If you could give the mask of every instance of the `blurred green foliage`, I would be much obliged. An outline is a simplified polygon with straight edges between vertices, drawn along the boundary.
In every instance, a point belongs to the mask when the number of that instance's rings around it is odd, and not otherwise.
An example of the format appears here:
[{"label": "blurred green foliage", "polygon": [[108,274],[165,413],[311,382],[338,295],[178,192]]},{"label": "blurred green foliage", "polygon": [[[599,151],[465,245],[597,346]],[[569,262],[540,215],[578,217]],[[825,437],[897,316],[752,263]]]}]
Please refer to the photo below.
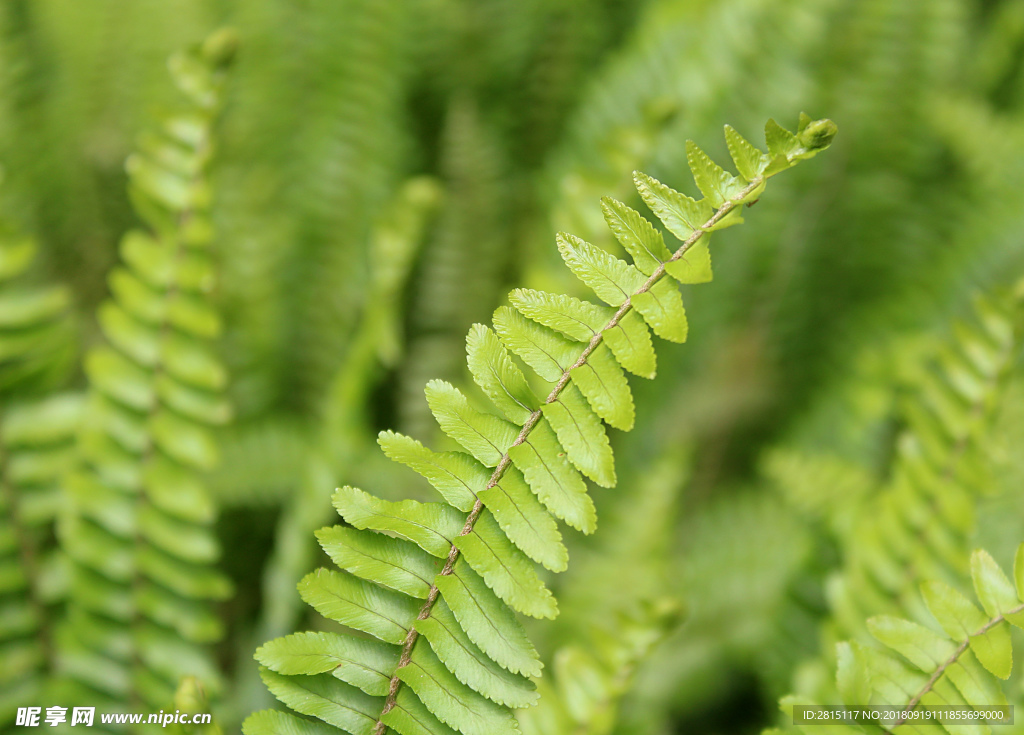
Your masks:
[{"label": "blurred green foliage", "polygon": [[[593,538],[569,538],[571,569],[551,584],[561,603],[562,619],[530,631],[546,661],[567,660],[610,624],[606,601],[658,591],[686,601],[690,619],[641,663],[632,688],[615,689],[620,733],[753,732],[780,720],[774,701],[787,692],[825,698],[834,686],[834,641],[859,636],[833,595],[839,582],[857,575],[866,547],[859,525],[893,500],[920,417],[912,405],[943,379],[957,319],[978,333],[974,295],[999,301],[1024,272],[1024,5],[1015,0],[383,0],[9,0],[0,7],[0,472],[0,646],[10,671],[0,672],[0,730],[15,706],[51,703],[32,690],[53,680],[51,634],[66,614],[73,577],[53,533],[87,384],[81,356],[104,342],[97,319],[124,234],[142,225],[130,200],[125,160],[182,101],[167,75],[167,58],[225,24],[237,29],[239,44],[209,164],[214,257],[220,276],[210,299],[224,320],[216,348],[226,367],[233,422],[215,431],[221,461],[202,478],[219,516],[214,529],[235,594],[214,609],[225,630],[211,657],[225,684],[211,705],[225,733],[268,701],[251,654],[264,639],[322,623],[306,618],[294,586],[319,560],[313,529],[332,521],[331,492],[338,484],[362,485],[396,498],[428,493],[386,462],[373,442],[377,429],[397,428],[423,441],[436,441],[421,388],[429,378],[464,381],[464,336],[472,322],[485,322],[514,285],[582,295],[558,262],[554,233],[564,230],[614,251],[598,203],[607,194],[638,207],[630,172],[639,168],[693,196],[684,140],[693,138],[716,160],[728,160],[719,127],[726,121],[752,141],[766,117],[790,122],[802,110],[834,119],[843,131],[828,154],[778,180],[771,197],[744,213],[754,225],[716,235],[715,288],[687,290],[690,344],[659,347],[659,381],[635,385],[637,430],[613,436],[619,488],[593,491],[602,530]],[[946,545],[945,580],[967,591],[969,551],[983,544],[1006,570],[1022,534],[1020,355],[1013,342],[973,449],[969,520]],[[864,598],[855,615],[913,617],[913,609],[883,610]],[[926,571],[915,567],[896,597],[910,599]]]}]

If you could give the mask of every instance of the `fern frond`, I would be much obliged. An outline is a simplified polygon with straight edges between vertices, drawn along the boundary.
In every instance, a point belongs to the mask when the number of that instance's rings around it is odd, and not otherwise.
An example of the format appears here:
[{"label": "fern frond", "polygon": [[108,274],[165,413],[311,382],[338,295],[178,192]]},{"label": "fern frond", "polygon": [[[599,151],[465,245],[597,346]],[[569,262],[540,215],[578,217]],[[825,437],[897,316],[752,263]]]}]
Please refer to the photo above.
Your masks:
[{"label": "fern frond", "polygon": [[[378,639],[391,659],[382,669],[362,652],[352,654],[357,669],[382,671],[388,684],[347,675],[343,665],[325,674],[323,658],[310,658],[307,638],[271,642],[257,652],[268,688],[287,706],[357,735],[393,730],[404,735],[458,731],[466,735],[497,735],[517,732],[515,720],[503,702],[522,701],[542,666],[514,613],[542,618],[555,616],[558,606],[531,563],[543,554],[537,535],[502,530],[530,524],[527,516],[505,513],[504,525],[487,504],[487,491],[501,486],[510,506],[529,489],[550,514],[589,534],[596,528],[596,514],[580,471],[610,483],[615,480],[601,418],[612,426],[632,427],[632,399],[622,368],[604,339],[635,313],[642,319],[632,326],[680,341],[685,338],[685,316],[679,291],[666,274],[685,284],[692,279],[687,256],[713,230],[738,222],[739,207],[758,198],[768,178],[827,147],[836,131],[833,122],[802,119],[798,133],[780,144],[771,139],[777,126],[769,127],[770,153],[759,160],[752,180],[728,179],[708,159],[694,153],[692,171],[717,204],[692,200],[638,173],[640,193],[657,191],[656,212],[663,220],[673,216],[672,231],[683,240],[674,253],[659,252],[630,264],[569,235],[559,236],[559,248],[569,268],[613,310],[605,322],[569,336],[504,306],[494,315],[495,334],[475,326],[468,341],[473,378],[505,418],[477,410],[462,392],[441,380],[427,384],[427,401],[442,430],[468,453],[436,461],[428,449],[386,432],[380,444],[405,456],[431,480],[441,467],[451,478],[436,484],[447,503],[387,502],[349,486],[336,491],[333,504],[354,530],[321,532],[320,542],[345,571],[317,570],[300,583],[301,596],[324,616]],[[281,714],[262,712],[250,717],[242,728],[249,735],[292,729],[313,732],[319,727]],[[571,320],[588,308],[541,294],[537,302]],[[534,370],[549,391],[545,399],[536,394],[509,351]],[[473,669],[494,671],[493,663],[506,670],[515,683],[472,675]],[[559,551],[549,533],[547,551]]]},{"label": "fern frond", "polygon": [[992,491],[986,443],[1022,341],[1021,295],[1004,293],[976,300],[974,324],[956,323],[952,340],[940,348],[933,364],[913,377],[913,391],[904,397],[901,412],[907,425],[899,440],[890,483],[865,500],[840,542],[846,556],[843,573],[831,583],[829,591],[834,614],[846,635],[854,634],[865,616],[884,612],[908,614],[922,609],[910,582],[921,575],[956,583],[966,572],[962,561],[974,523],[978,501]]},{"label": "fern frond", "polygon": [[70,360],[74,355],[73,333],[69,316],[70,299],[67,290],[60,286],[38,286],[33,284],[27,274],[36,255],[36,244],[32,241],[5,233],[0,239],[0,397],[5,401],[16,391],[19,396],[40,392],[53,387],[65,376]]},{"label": "fern frond", "polygon": [[554,656],[552,681],[543,680],[538,688],[541,693],[537,706],[516,712],[523,735],[562,735],[570,732],[582,735],[609,735],[616,724],[618,701],[630,687],[636,667],[658,643],[677,628],[682,619],[682,611],[676,603],[666,600],[644,605],[630,615],[620,614],[612,630],[595,629],[591,631],[586,645],[571,645],[560,648]]},{"label": "fern frond", "polygon": [[227,377],[210,344],[220,331],[220,321],[211,300],[215,271],[211,250],[214,236],[209,213],[210,189],[206,173],[212,149],[211,134],[221,103],[225,71],[234,54],[234,33],[220,30],[198,47],[172,57],[170,68],[174,82],[187,99],[187,107],[165,119],[159,133],[141,139],[141,152],[128,159],[130,191],[136,210],[150,230],[129,232],[120,245],[124,265],[111,273],[112,298],[99,310],[99,320],[108,344],[92,351],[85,362],[91,388],[81,437],[82,461],[67,483],[71,506],[61,520],[59,541],[74,565],[67,616],[58,637],[60,670],[84,686],[120,702],[143,702],[156,708],[169,706],[181,676],[196,675],[214,689],[218,677],[202,646],[220,636],[221,625],[207,604],[228,594],[228,581],[211,566],[219,554],[211,526],[215,511],[198,474],[216,461],[216,448],[209,428],[227,421],[231,411],[221,394]]},{"label": "fern frond", "polygon": [[[847,704],[884,704],[903,710],[889,730],[906,723],[919,705],[957,705],[967,707],[1005,706],[1008,700],[999,680],[1008,678],[1011,672],[1013,648],[1009,629],[1011,625],[1024,629],[1024,547],[1023,543],[1018,549],[1015,564],[1016,588],[986,551],[977,549],[970,557],[971,578],[980,607],[955,588],[940,582],[925,582],[921,588],[922,596],[936,624],[927,626],[894,616],[876,616],[868,619],[867,628],[881,647],[855,643],[840,643],[837,647],[837,679],[841,695]],[[939,717],[938,721],[948,733],[961,732],[962,720]]]},{"label": "fern frond", "polygon": [[0,718],[4,718],[19,705],[36,697],[45,681],[46,667],[50,663],[53,615],[49,605],[53,594],[53,559],[49,542],[52,524],[62,503],[60,481],[74,460],[73,441],[82,407],[81,397],[73,393],[20,403],[6,411],[0,422],[0,647],[5,663],[0,679]]},{"label": "fern frond", "polygon": [[61,504],[58,479],[68,464],[71,436],[75,429],[80,402],[76,396],[47,396],[48,391],[65,381],[75,350],[69,295],[64,287],[34,285],[29,272],[36,254],[35,242],[5,233],[0,238],[0,649],[6,664],[0,678],[0,719],[5,721],[16,706],[39,694],[51,656],[51,611],[45,587],[52,578],[49,542],[54,517]]}]

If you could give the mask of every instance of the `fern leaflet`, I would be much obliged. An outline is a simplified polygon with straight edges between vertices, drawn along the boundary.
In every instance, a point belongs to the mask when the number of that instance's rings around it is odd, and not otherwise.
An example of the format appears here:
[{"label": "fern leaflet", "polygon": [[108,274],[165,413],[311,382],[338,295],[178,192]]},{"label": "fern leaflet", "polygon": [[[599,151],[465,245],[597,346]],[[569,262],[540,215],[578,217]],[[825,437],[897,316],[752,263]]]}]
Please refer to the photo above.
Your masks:
[{"label": "fern leaflet", "polygon": [[[471,376],[496,407],[497,414],[479,411],[461,391],[444,381],[431,381],[425,393],[438,425],[466,451],[438,454],[405,437],[385,431],[379,441],[386,454],[423,474],[436,487],[446,503],[388,502],[347,486],[334,494],[334,505],[351,528],[320,531],[320,543],[345,572],[320,569],[300,582],[301,596],[322,615],[377,640],[357,640],[345,635],[300,633],[273,641],[256,651],[269,689],[289,708],[356,735],[451,733],[500,735],[519,731],[509,707],[532,703],[541,663],[514,612],[552,619],[558,607],[532,562],[564,569],[566,551],[551,515],[588,534],[596,529],[596,513],[582,474],[605,486],[616,482],[610,447],[602,421],[627,431],[634,422],[633,400],[623,368],[651,377],[655,366],[648,327],[666,340],[686,340],[686,316],[676,282],[695,283],[709,280],[708,233],[740,222],[740,207],[757,199],[769,177],[829,146],[836,125],[802,116],[797,134],[782,136],[773,121],[767,129],[769,153],[740,159],[750,178],[727,175],[691,143],[691,168],[705,199],[694,200],[640,173],[635,176],[641,196],[682,244],[670,254],[657,231],[623,203],[604,202],[610,226],[633,257],[632,265],[568,234],[559,234],[558,247],[567,265],[607,307],[540,292],[520,291],[494,315],[494,330],[474,325],[467,341]],[[263,711],[249,717],[242,728],[249,735],[285,732],[326,732],[322,725],[281,712]],[[537,396],[514,354],[551,387],[545,398]]]}]

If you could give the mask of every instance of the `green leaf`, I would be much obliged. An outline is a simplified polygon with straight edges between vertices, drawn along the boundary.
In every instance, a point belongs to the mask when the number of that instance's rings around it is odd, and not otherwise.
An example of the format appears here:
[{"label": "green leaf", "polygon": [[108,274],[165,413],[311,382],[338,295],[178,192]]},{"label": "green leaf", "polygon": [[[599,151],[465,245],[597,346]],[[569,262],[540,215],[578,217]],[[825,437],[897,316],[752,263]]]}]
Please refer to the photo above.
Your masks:
[{"label": "green leaf", "polygon": [[521,427],[538,407],[539,401],[530,388],[523,373],[513,361],[495,333],[483,325],[475,324],[471,328],[467,338],[468,365],[475,381],[507,418]]},{"label": "green leaf", "polygon": [[905,657],[909,661],[923,671],[930,673],[944,663],[956,649],[955,645],[949,640],[918,624],[890,616],[876,616],[867,620],[868,630],[878,641],[888,646]]},{"label": "green leaf", "polygon": [[1007,626],[1001,623],[990,628],[988,618],[957,590],[942,583],[930,582],[922,585],[922,593],[928,608],[945,631],[957,641],[969,640],[970,647],[983,666],[996,676],[1007,679],[1012,667],[1012,646]]},{"label": "green leaf", "polygon": [[198,338],[214,339],[220,336],[222,329],[222,323],[218,314],[208,301],[179,291],[173,300],[169,301],[167,313],[169,324],[185,333]]},{"label": "green leaf", "polygon": [[653,379],[656,373],[656,357],[650,333],[641,316],[634,310],[629,310],[615,327],[604,332],[602,337],[622,367],[634,374],[644,378]]},{"label": "green leaf", "polygon": [[[155,289],[166,289],[174,286],[178,268],[173,253],[148,233],[132,229],[122,238],[120,249],[121,257],[134,273],[138,274],[150,286]],[[164,309],[160,307],[157,314],[152,314],[143,308],[138,313],[147,317],[158,316],[153,322],[163,318]],[[127,304],[132,304],[134,299],[126,299]],[[213,274],[211,270],[210,275],[212,284]]]},{"label": "green leaf", "polygon": [[379,641],[329,632],[302,632],[275,639],[258,648],[254,657],[259,663],[275,672],[285,675],[306,675],[327,673],[373,696],[387,696],[391,675],[399,661],[401,649]]},{"label": "green leaf", "polygon": [[37,250],[36,244],[33,240],[26,238],[15,241],[6,240],[0,248],[0,281],[12,279],[22,274],[28,269],[35,257]]},{"label": "green leaf", "polygon": [[209,470],[215,466],[219,457],[215,441],[208,429],[186,420],[166,410],[161,410],[150,418],[149,427],[156,444],[173,459],[185,465],[201,470]]},{"label": "green leaf", "polygon": [[409,542],[372,532],[336,526],[317,530],[316,536],[324,550],[339,567],[361,578],[420,599],[426,599],[431,588],[433,578],[439,571],[440,562]]},{"label": "green leaf", "polygon": [[519,731],[513,715],[507,708],[486,699],[460,682],[438,659],[429,646],[420,646],[413,649],[410,663],[396,671],[396,675],[411,688],[423,703],[437,718],[465,735],[518,735]]},{"label": "green leaf", "polygon": [[596,530],[596,512],[593,502],[587,493],[584,481],[568,462],[553,430],[544,418],[540,420],[522,444],[510,448],[509,455],[513,463],[523,474],[530,487],[545,506],[555,515],[573,527],[588,534]]},{"label": "green leaf", "polygon": [[510,307],[499,307],[494,316],[494,327],[507,347],[521,358],[545,380],[555,382],[573,365],[584,349],[583,345],[568,340],[551,330],[528,319]]},{"label": "green leaf", "polygon": [[564,571],[567,566],[568,554],[555,521],[530,489],[520,471],[515,466],[509,465],[494,487],[480,491],[479,497],[494,516],[506,536],[529,557],[552,571]]},{"label": "green leaf", "polygon": [[731,125],[725,125],[725,136],[729,152],[740,175],[749,182],[758,177],[768,165],[769,161],[768,157],[744,138]]},{"label": "green leaf", "polygon": [[665,263],[665,271],[682,284],[698,284],[712,281],[713,274],[709,248],[710,234],[704,234],[678,259]]},{"label": "green leaf", "polygon": [[150,546],[135,550],[138,571],[153,581],[185,597],[196,599],[224,599],[231,594],[231,586],[228,580],[219,572],[206,566],[202,566],[185,563]]},{"label": "green leaf", "polygon": [[527,289],[516,289],[510,295],[510,301],[522,314],[544,326],[558,331],[576,341],[588,342],[606,326],[614,315],[615,309],[586,302],[567,295],[555,294]]},{"label": "green leaf", "polygon": [[858,657],[854,645],[848,642],[841,642],[836,644],[837,672],[836,677],[837,688],[844,702],[849,704],[866,703],[870,702],[871,686],[870,677]]},{"label": "green leaf", "polygon": [[481,651],[466,635],[445,601],[441,598],[434,607],[429,618],[416,620],[413,627],[429,641],[435,654],[460,682],[493,701],[509,707],[525,707],[533,704],[539,699],[533,682],[519,675],[514,674],[499,666]]},{"label": "green leaf", "polygon": [[[864,646],[854,644],[854,653],[868,673],[873,688],[878,694],[876,701],[900,705],[908,702],[925,687],[928,677],[887,653]],[[862,704],[860,701],[851,704]]]},{"label": "green leaf", "polygon": [[1007,700],[998,681],[988,674],[982,667],[971,651],[967,650],[958,657],[957,661],[946,669],[946,675],[961,693],[965,700],[975,706],[1006,706]]},{"label": "green leaf", "polygon": [[647,205],[672,233],[681,241],[685,241],[696,231],[701,229],[711,218],[714,211],[710,203],[705,198],[698,202],[683,194],[640,172],[634,172],[634,179],[637,189]]},{"label": "green leaf", "polygon": [[461,557],[449,575],[438,575],[434,582],[446,602],[470,640],[490,658],[508,671],[526,676],[539,676],[542,668],[537,653],[514,614],[470,567]]},{"label": "green leaf", "polygon": [[215,355],[211,346],[179,334],[170,333],[163,337],[160,357],[167,372],[183,381],[199,388],[214,391],[219,391],[225,388],[227,383],[227,372],[223,365]]},{"label": "green leaf", "polygon": [[730,175],[714,162],[692,141],[688,140],[686,144],[687,158],[688,163],[698,187],[714,208],[720,207],[728,201],[738,196],[744,187],[743,182]]},{"label": "green leaf", "polygon": [[182,560],[197,563],[213,563],[219,559],[219,546],[207,526],[182,521],[166,514],[150,505],[146,504],[136,510],[137,533],[141,538],[169,554]]},{"label": "green leaf", "polygon": [[195,200],[194,191],[189,181],[174,173],[156,165],[144,156],[134,154],[127,159],[125,168],[134,186],[170,210],[179,212],[191,208]]},{"label": "green leaf", "polygon": [[613,487],[616,481],[613,456],[606,432],[600,420],[576,386],[569,382],[555,401],[544,405],[543,413],[555,431],[559,441],[573,465],[596,483],[605,487]]},{"label": "green leaf", "polygon": [[645,275],[650,276],[659,265],[670,258],[671,254],[665,244],[662,234],[652,226],[650,222],[633,209],[614,199],[606,197],[601,200],[605,220],[619,242],[630,255],[636,268]]},{"label": "green leaf", "polygon": [[69,305],[69,297],[66,291],[58,287],[26,290],[13,289],[0,292],[0,329],[16,329],[28,327],[57,318]]},{"label": "green leaf", "polygon": [[[127,601],[126,609],[130,610],[133,602],[139,612],[151,620],[174,630],[186,640],[199,643],[209,643],[218,641],[223,635],[224,626],[220,618],[215,615],[204,601],[184,599],[161,586],[150,584],[139,584],[136,588],[132,600]],[[104,588],[101,593],[109,600],[117,594]],[[79,599],[81,584],[71,594]],[[85,584],[92,585],[93,580],[87,580]]]},{"label": "green leaf", "polygon": [[461,531],[465,523],[465,516],[450,506],[438,503],[421,503],[410,500],[395,502],[384,501],[356,488],[347,486],[337,489],[332,498],[333,505],[347,522],[359,529],[368,529],[393,533],[414,543],[427,552],[441,559],[448,557],[453,540]]},{"label": "green leaf", "polygon": [[557,616],[557,604],[550,592],[540,579],[529,559],[509,541],[491,514],[485,510],[479,516],[471,533],[457,537],[454,543],[473,570],[479,574],[500,599],[523,614],[539,618],[553,618]]},{"label": "green leaf", "polygon": [[591,723],[611,694],[607,680],[608,676],[594,658],[588,653],[575,646],[567,646],[560,649],[556,654],[554,663],[555,673],[561,698],[574,721],[581,723]]},{"label": "green leaf", "polygon": [[299,717],[276,710],[261,710],[247,717],[242,726],[243,735],[337,735],[336,729],[320,722]]},{"label": "green leaf", "polygon": [[419,611],[421,603],[414,599],[379,587],[348,574],[325,569],[319,569],[300,580],[298,587],[302,599],[316,609],[321,615],[347,626],[367,633],[385,642],[402,645]]},{"label": "green leaf", "polygon": [[974,552],[971,557],[971,572],[977,596],[987,614],[992,618],[1000,616],[1019,627],[1024,627],[1024,607],[1016,595],[1013,584],[1008,579],[988,552],[980,549]]},{"label": "green leaf", "polygon": [[127,311],[137,318],[153,326],[160,326],[166,320],[167,305],[163,291],[156,289],[143,281],[130,271],[123,268],[115,268],[111,273],[108,279],[112,292],[117,300]]},{"label": "green leaf", "polygon": [[100,347],[87,355],[84,367],[92,385],[111,398],[139,411],[148,411],[152,409],[155,397],[152,381],[152,374],[109,348]]},{"label": "green leaf", "polygon": [[773,119],[769,119],[765,127],[765,135],[770,157],[773,159],[781,158],[786,159],[800,147],[799,141],[795,135],[778,125]]},{"label": "green leaf", "polygon": [[403,735],[457,735],[456,731],[450,728],[435,717],[408,687],[399,688],[395,707],[381,717],[381,721],[390,728]]},{"label": "green leaf", "polygon": [[158,332],[154,328],[140,323],[117,305],[111,302],[105,302],[100,308],[97,315],[104,333],[114,347],[140,365],[150,368],[157,367],[161,350]]},{"label": "green leaf", "polygon": [[162,510],[176,517],[195,522],[208,522],[213,519],[214,509],[208,494],[194,472],[178,465],[169,459],[158,454],[141,470],[149,501]]},{"label": "green leaf", "polygon": [[473,409],[463,394],[447,382],[433,379],[426,386],[426,397],[431,410],[442,430],[486,466],[495,467],[519,434],[518,428],[514,424],[491,415]]},{"label": "green leaf", "polygon": [[406,465],[425,478],[439,492],[446,502],[464,512],[469,512],[475,503],[477,495],[487,484],[492,473],[469,455],[458,452],[433,452],[414,439],[391,431],[383,431],[378,436],[378,443],[390,459]]},{"label": "green leaf", "polygon": [[333,677],[324,674],[302,677],[283,676],[263,667],[260,673],[265,684],[278,700],[297,712],[317,718],[354,735],[372,735],[379,714],[383,708],[384,698],[371,697]]},{"label": "green leaf", "polygon": [[591,353],[586,362],[570,371],[572,381],[581,391],[597,415],[614,427],[624,431],[632,430],[635,419],[635,410],[631,391],[626,377],[607,346],[601,343]]},{"label": "green leaf", "polygon": [[154,384],[158,396],[164,404],[190,419],[212,426],[223,425],[231,419],[232,411],[229,402],[221,394],[184,385],[167,374],[163,373],[155,376]]},{"label": "green leaf", "polygon": [[557,238],[559,251],[566,263],[576,276],[595,292],[597,296],[611,306],[618,307],[643,285],[646,279],[642,273],[634,267],[604,251],[570,234],[560,232]]},{"label": "green leaf", "polygon": [[650,290],[643,293],[634,294],[631,300],[632,304],[658,336],[669,341],[684,343],[688,333],[688,325],[681,297],[675,285],[667,280],[661,280],[652,286]]}]

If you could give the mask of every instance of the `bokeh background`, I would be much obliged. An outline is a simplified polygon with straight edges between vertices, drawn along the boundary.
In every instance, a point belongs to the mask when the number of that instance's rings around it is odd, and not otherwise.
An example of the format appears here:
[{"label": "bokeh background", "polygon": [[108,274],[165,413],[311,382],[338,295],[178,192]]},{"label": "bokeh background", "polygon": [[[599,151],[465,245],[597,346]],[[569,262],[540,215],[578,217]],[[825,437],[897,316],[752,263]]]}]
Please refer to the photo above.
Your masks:
[{"label": "bokeh background", "polygon": [[[297,597],[295,582],[322,561],[312,531],[333,521],[330,492],[351,483],[391,499],[431,497],[425,484],[383,458],[374,441],[388,427],[441,447],[421,389],[429,378],[465,381],[464,339],[471,323],[486,322],[515,285],[584,295],[558,259],[553,236],[563,230],[611,248],[598,200],[610,194],[639,207],[630,176],[636,168],[694,195],[683,144],[692,138],[718,161],[729,160],[720,130],[727,122],[756,143],[769,116],[792,129],[800,111],[835,120],[841,130],[831,150],[774,181],[745,224],[715,238],[715,282],[687,290],[690,343],[660,346],[658,379],[634,386],[639,417],[633,434],[613,433],[620,485],[594,491],[601,521],[595,538],[573,537],[571,570],[552,581],[563,611],[558,621],[532,629],[546,658],[609,622],[629,600],[671,598],[685,602],[689,620],[646,656],[618,707],[616,733],[753,733],[776,722],[779,695],[822,686],[834,609],[827,589],[858,541],[840,518],[886,491],[907,419],[901,405],[920,388],[922,364],[951,343],[955,320],[976,325],[971,299],[1000,293],[1024,276],[1024,3],[1013,0],[5,0],[0,9],[0,217],[11,237],[29,236],[39,247],[31,281],[65,289],[69,324],[60,358],[41,385],[2,394],[1,418],[34,401],[73,401],[87,389],[81,355],[102,339],[96,320],[123,233],[139,224],[127,194],[125,160],[163,112],[181,101],[167,74],[168,55],[226,24],[238,30],[240,51],[227,77],[211,172],[219,283],[214,297],[226,325],[216,346],[228,368],[233,419],[216,433],[221,461],[204,479],[217,509],[221,562],[235,592],[216,608],[225,630],[213,653],[220,679],[213,707],[226,733],[268,700],[251,655],[264,639],[323,624]],[[989,404],[979,452],[991,469],[963,548],[987,544],[1003,564],[1024,533],[1021,393],[1012,381],[1017,350]],[[35,523],[45,588],[38,614],[60,618],[69,600],[53,520],[60,503]],[[54,468],[74,467],[77,447],[70,428],[52,459]],[[44,682],[60,674],[41,663]]]}]

